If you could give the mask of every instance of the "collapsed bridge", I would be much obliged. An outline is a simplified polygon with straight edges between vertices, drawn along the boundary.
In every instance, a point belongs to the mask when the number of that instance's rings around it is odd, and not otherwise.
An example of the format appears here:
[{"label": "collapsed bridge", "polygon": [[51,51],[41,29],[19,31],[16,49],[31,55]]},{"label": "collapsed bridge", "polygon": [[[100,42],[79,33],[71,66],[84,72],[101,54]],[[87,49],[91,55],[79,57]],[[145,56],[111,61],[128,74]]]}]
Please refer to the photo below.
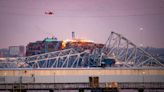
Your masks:
[{"label": "collapsed bridge", "polygon": [[162,67],[164,66],[163,62],[161,62],[159,61],[150,54],[147,52],[141,47],[139,47],[137,46],[125,37],[120,34],[113,32],[111,32],[111,33],[103,48],[96,48],[92,51],[89,50],[91,49],[87,49],[84,51],[79,52],[73,48],[56,51],[52,52],[35,55],[31,56],[14,58],[16,59],[12,60],[8,60],[0,62],[0,68],[75,68],[94,67],[116,67],[135,68],[146,67],[144,68],[157,67]]}]

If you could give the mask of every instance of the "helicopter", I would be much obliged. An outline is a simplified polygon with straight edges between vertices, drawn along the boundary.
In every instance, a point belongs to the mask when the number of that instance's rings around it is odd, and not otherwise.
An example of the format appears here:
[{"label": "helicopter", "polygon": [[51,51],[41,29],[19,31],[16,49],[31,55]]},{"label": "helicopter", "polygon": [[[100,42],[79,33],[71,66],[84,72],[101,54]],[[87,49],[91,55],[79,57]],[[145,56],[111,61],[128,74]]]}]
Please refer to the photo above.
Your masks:
[{"label": "helicopter", "polygon": [[46,11],[45,14],[48,15],[53,15],[55,13],[51,11]]}]

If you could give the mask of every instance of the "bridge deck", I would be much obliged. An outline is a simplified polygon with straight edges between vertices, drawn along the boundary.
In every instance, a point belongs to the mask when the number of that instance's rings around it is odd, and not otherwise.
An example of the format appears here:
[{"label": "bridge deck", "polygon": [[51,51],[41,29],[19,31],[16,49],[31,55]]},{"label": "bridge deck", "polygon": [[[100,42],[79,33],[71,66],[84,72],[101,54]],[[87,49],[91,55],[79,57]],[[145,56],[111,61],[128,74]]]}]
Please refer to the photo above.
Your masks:
[{"label": "bridge deck", "polygon": [[29,76],[33,75],[38,76],[54,76],[54,74],[57,75],[164,75],[164,69],[106,69],[100,68],[102,69],[96,68],[79,68],[63,69],[65,68],[61,69],[45,69],[41,68],[43,69],[6,69],[0,70],[0,76]]},{"label": "bridge deck", "polygon": [[150,88],[157,88],[164,89],[164,70],[162,69],[101,69],[93,68],[95,69],[85,68],[72,69],[74,68],[70,69],[9,69],[11,70],[7,69],[0,70],[0,88],[3,89],[9,89],[18,88],[14,86],[20,86],[20,83],[23,87],[21,88],[28,89],[37,89],[39,86],[39,89],[47,89],[49,88],[54,89],[58,89],[62,87],[61,89],[65,89],[70,88],[74,89],[85,88],[90,88],[89,83],[89,77],[94,76],[99,77],[99,86],[100,88],[104,88],[106,87],[106,83],[110,83],[114,82],[118,83],[118,84],[120,88],[131,89],[136,89],[141,87]]}]

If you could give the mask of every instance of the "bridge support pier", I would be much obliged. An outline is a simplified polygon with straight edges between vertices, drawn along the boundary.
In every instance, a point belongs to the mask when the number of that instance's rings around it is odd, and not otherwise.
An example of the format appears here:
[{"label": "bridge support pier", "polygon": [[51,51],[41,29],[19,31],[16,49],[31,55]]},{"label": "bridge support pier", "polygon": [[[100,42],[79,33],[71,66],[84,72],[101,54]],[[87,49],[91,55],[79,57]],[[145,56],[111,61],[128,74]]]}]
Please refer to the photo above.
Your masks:
[{"label": "bridge support pier", "polygon": [[119,92],[118,88],[107,88],[103,89],[103,91],[101,92]]},{"label": "bridge support pier", "polygon": [[84,92],[84,89],[82,87],[80,90],[79,88],[79,92]]},{"label": "bridge support pier", "polygon": [[10,90],[10,92],[27,92],[27,90],[23,89],[19,90],[21,89],[18,89],[14,90]]},{"label": "bridge support pier", "polygon": [[97,88],[93,89],[91,89],[91,92],[103,92],[103,89]]},{"label": "bridge support pier", "polygon": [[139,87],[138,92],[144,92],[144,88],[140,88]]},{"label": "bridge support pier", "polygon": [[49,89],[49,92],[54,92],[54,90],[53,89]]},{"label": "bridge support pier", "polygon": [[91,92],[118,92],[120,91],[116,88],[106,88],[100,89],[102,88],[97,88],[95,89],[91,89]]}]

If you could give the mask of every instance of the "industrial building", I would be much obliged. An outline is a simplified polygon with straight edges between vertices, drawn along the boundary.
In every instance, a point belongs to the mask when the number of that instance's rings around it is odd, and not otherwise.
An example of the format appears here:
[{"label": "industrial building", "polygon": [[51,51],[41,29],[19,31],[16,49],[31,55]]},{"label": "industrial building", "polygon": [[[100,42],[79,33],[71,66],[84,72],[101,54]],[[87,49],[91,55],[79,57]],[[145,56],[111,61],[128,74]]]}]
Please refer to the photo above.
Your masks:
[{"label": "industrial building", "polygon": [[3,57],[8,57],[9,55],[9,50],[7,49],[0,49],[0,55],[1,59]]},{"label": "industrial building", "polygon": [[0,56],[1,58],[10,57],[21,57],[25,56],[25,47],[23,46],[9,46],[9,48],[4,49],[0,49]]},{"label": "industrial building", "polygon": [[25,55],[25,47],[23,46],[9,46],[9,53],[10,57],[21,57]]}]

